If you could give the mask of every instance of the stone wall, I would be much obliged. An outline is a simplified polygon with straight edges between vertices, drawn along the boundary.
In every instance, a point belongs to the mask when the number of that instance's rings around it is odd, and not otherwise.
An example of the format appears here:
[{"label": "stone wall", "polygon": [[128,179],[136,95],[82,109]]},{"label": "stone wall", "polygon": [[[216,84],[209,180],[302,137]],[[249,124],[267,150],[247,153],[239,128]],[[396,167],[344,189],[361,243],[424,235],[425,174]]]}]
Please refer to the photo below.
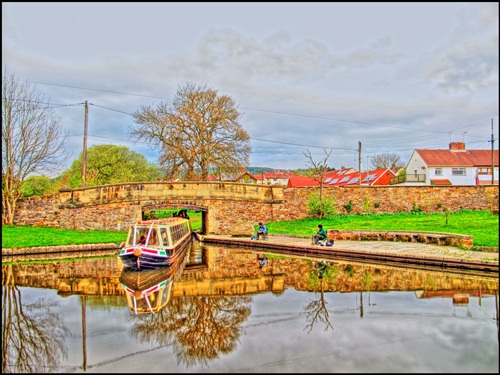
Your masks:
[{"label": "stone wall", "polygon": [[[323,190],[323,197],[333,200],[339,214],[347,213],[344,206],[352,200],[352,209],[351,214],[366,213],[369,206],[371,213],[385,213],[410,212],[414,209],[420,209],[424,212],[442,212],[446,208],[451,212],[461,210],[488,210],[493,208],[498,213],[499,185],[481,185],[479,186],[433,186],[417,187],[413,186],[349,187],[328,187]],[[143,211],[152,203],[138,200],[113,202],[89,205],[81,204],[61,204],[60,196],[26,198],[20,201],[14,222],[17,225],[34,225],[89,230],[93,229],[112,230],[126,230],[128,225],[140,219]],[[248,200],[228,195],[227,198],[183,200],[186,206],[206,207],[204,218],[207,232],[213,234],[229,234],[234,226],[256,225],[259,221],[266,222],[307,218],[307,204],[310,194],[318,193],[319,188],[282,188],[282,193],[273,188],[273,195],[279,199],[261,198]],[[166,200],[163,207],[179,207],[179,203],[170,205]]]},{"label": "stone wall", "polygon": [[[323,198],[332,199],[339,215],[347,213],[344,206],[352,200],[352,209],[351,214],[368,213],[367,207],[371,206],[370,213],[387,213],[410,212],[414,209],[420,209],[424,212],[442,212],[446,208],[451,212],[461,210],[488,210],[492,208],[498,212],[499,200],[499,185],[483,185],[481,186],[387,186],[373,187],[328,187],[323,189]],[[285,204],[273,206],[273,214],[272,221],[280,221],[296,219],[302,219],[307,217],[307,201],[311,193],[319,194],[319,188],[299,188],[284,189]]]}]

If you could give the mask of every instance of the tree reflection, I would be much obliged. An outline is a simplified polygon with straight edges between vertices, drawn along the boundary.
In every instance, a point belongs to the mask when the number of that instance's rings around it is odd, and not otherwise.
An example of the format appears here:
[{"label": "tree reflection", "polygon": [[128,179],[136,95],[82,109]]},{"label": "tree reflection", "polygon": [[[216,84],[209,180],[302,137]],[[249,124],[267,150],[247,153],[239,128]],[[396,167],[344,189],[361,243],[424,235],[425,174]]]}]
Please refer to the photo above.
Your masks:
[{"label": "tree reflection", "polygon": [[164,309],[153,315],[141,316],[140,321],[132,328],[132,336],[143,343],[156,343],[163,346],[172,345],[177,359],[178,364],[184,364],[188,367],[198,364],[206,365],[210,361],[218,358],[235,350],[239,338],[242,332],[240,326],[248,317],[251,311],[250,306],[251,296],[218,296],[211,297],[174,298]]},{"label": "tree reflection", "polygon": [[309,274],[307,275],[309,284],[317,296],[319,293],[319,299],[311,302],[306,307],[306,319],[308,322],[304,330],[308,329],[307,333],[311,332],[315,323],[319,321],[325,324],[325,331],[333,327],[329,319],[329,313],[327,307],[326,308],[327,303],[324,298],[324,294],[325,284],[334,281],[334,275],[338,272],[338,268],[331,262],[319,261],[311,262]]},{"label": "tree reflection", "polygon": [[364,276],[361,284],[362,286],[362,290],[360,290],[360,316],[362,319],[364,315],[363,300],[363,290],[366,290],[368,294],[368,303],[370,307],[371,305],[370,293],[372,282],[373,284],[373,277],[365,268],[364,272]]},{"label": "tree reflection", "polygon": [[2,373],[24,373],[53,372],[58,368],[60,357],[67,358],[67,349],[64,345],[64,338],[70,332],[59,315],[50,310],[57,304],[50,305],[42,299],[34,303],[23,305],[20,290],[16,285],[12,265],[2,266],[2,292],[3,296],[2,303]]}]

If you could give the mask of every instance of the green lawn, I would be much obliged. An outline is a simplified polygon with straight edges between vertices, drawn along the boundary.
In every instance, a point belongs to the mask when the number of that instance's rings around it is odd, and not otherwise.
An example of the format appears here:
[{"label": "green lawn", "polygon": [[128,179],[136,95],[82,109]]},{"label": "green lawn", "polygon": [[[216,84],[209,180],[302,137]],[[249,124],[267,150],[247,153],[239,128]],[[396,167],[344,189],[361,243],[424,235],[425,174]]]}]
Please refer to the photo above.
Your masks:
[{"label": "green lawn", "polygon": [[469,235],[474,236],[474,246],[499,247],[499,216],[486,211],[458,211],[449,214],[447,219],[444,213],[433,213],[429,215],[425,213],[381,214],[339,215],[331,219],[310,219],[267,223],[269,234],[284,234],[311,235],[317,231],[317,225],[322,224],[325,229],[374,230],[400,230],[449,233]]},{"label": "green lawn", "polygon": [[[315,219],[309,219],[266,223],[270,234],[291,234],[308,236],[316,232],[318,224],[322,224],[327,229],[372,230],[406,230],[432,232],[454,233],[474,236],[474,246],[499,247],[499,215],[492,215],[490,211],[460,211],[449,214],[447,223],[444,213],[434,213],[429,216],[424,213],[418,213],[371,215],[340,215],[334,218],[321,220]],[[78,231],[43,227],[15,226],[2,226],[2,247],[8,248],[19,247],[66,245],[73,244],[108,243],[119,243],[126,240],[126,232],[108,231]],[[201,212],[187,212],[191,218],[193,230],[201,229]],[[171,214],[159,214],[158,217],[165,216]]]},{"label": "green lawn", "polygon": [[7,248],[62,245],[83,244],[112,243],[120,243],[126,240],[127,232],[91,230],[87,231],[71,230],[55,228],[31,226],[12,226],[4,225],[2,228],[2,247]]}]

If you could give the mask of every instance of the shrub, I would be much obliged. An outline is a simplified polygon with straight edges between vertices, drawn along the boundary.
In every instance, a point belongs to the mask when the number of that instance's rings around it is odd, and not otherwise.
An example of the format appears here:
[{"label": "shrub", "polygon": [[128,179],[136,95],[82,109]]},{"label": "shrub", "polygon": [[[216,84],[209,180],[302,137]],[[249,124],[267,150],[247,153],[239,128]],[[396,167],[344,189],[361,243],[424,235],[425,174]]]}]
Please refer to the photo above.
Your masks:
[{"label": "shrub", "polygon": [[349,202],[349,203],[343,205],[344,208],[348,214],[352,211],[353,207],[353,203],[351,199]]},{"label": "shrub", "polygon": [[41,196],[52,187],[52,183],[49,177],[45,176],[32,176],[27,178],[24,182],[22,186],[22,194],[24,198],[28,197],[37,196]]},{"label": "shrub", "polygon": [[307,203],[307,211],[308,215],[312,216],[316,216],[322,218],[330,218],[334,217],[337,213],[337,209],[335,205],[335,199],[331,198],[324,198],[320,201],[318,196],[316,194],[312,194],[309,199]]}]

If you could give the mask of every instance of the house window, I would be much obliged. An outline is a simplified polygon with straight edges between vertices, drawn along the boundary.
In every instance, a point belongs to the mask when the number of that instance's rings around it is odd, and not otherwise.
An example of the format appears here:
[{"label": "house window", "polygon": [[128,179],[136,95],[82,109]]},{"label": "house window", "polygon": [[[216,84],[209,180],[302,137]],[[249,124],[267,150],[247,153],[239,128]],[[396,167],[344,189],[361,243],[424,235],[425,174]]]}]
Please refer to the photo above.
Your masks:
[{"label": "house window", "polygon": [[489,175],[493,174],[491,172],[491,168],[485,167],[481,167],[483,168],[477,168],[477,171],[478,175]]},{"label": "house window", "polygon": [[465,176],[466,174],[466,169],[464,168],[460,168],[460,167],[458,168],[452,168],[452,175],[455,176]]},{"label": "house window", "polygon": [[441,176],[443,175],[443,171],[442,168],[435,168],[435,176]]}]

